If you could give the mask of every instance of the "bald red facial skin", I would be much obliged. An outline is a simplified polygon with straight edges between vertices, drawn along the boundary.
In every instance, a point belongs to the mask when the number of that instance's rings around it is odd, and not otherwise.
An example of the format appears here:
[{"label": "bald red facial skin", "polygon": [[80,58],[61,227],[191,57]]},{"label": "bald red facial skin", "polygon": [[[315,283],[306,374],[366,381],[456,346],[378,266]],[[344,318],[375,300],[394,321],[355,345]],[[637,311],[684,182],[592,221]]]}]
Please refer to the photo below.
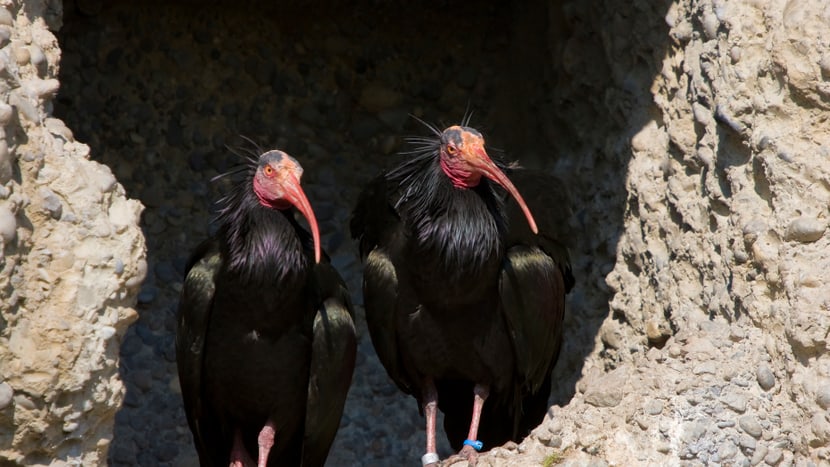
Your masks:
[{"label": "bald red facial skin", "polygon": [[280,151],[270,151],[264,155],[257,169],[253,182],[254,192],[262,205],[269,208],[283,210],[294,206],[307,220],[312,233],[315,257],[315,262],[319,263],[321,255],[320,236],[316,218],[309,202],[300,184],[303,169],[295,159]]},{"label": "bald red facial skin", "polygon": [[538,233],[538,229],[531,213],[520,193],[506,175],[494,163],[485,150],[483,136],[475,129],[455,125],[444,130],[441,135],[440,155],[440,166],[456,188],[470,189],[478,185],[482,176],[486,177],[504,188],[516,200],[526,217],[531,230],[534,234]]}]

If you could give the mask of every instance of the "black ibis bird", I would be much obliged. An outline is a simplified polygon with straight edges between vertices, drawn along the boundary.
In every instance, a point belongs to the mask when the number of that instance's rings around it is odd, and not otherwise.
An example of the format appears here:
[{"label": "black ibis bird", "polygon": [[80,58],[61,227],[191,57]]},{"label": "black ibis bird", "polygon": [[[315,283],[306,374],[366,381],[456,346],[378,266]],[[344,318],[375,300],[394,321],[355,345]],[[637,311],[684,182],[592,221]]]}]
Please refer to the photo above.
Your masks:
[{"label": "black ibis bird", "polygon": [[415,397],[426,419],[426,454],[421,458],[423,465],[437,464],[436,435],[437,409],[445,414],[444,428],[451,446],[472,464],[478,459],[475,452],[524,437],[543,420],[551,387],[551,373],[558,356],[562,335],[565,296],[574,283],[563,233],[569,210],[561,188],[552,177],[497,162],[488,156],[481,133],[464,123],[441,130],[427,124],[434,136],[411,139],[420,145],[405,162],[370,181],[360,195],[350,223],[352,236],[357,239],[364,264],[363,287],[366,319],[374,347],[389,376],[402,391]]},{"label": "black ibis bird", "polygon": [[[176,344],[178,370],[186,415],[202,466],[323,466],[338,427],[355,364],[356,338],[349,295],[344,282],[321,251],[317,221],[300,183],[303,170],[297,161],[282,151],[270,150],[236,169],[245,176],[221,202],[216,235],[197,246],[189,261],[179,305]],[[311,234],[295,218],[295,209],[307,220]]]}]

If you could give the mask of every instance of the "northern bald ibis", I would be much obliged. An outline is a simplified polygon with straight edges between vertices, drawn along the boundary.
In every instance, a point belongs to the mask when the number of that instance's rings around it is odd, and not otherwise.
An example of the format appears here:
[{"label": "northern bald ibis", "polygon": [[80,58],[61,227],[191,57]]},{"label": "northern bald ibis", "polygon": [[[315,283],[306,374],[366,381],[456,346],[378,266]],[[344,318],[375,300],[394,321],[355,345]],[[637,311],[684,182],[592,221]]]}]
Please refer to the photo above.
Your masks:
[{"label": "northern bald ibis", "polygon": [[[298,161],[280,150],[270,150],[252,159],[238,171],[245,176],[222,201],[217,233],[196,248],[189,261],[179,306],[176,342],[178,369],[185,411],[202,466],[323,466],[340,422],[355,363],[356,341],[350,298],[344,282],[321,251],[317,221],[300,183],[303,170]],[[307,220],[311,234],[295,218],[296,210]]]},{"label": "northern bald ibis", "polygon": [[548,408],[552,371],[560,350],[566,294],[574,284],[564,233],[569,211],[561,185],[553,177],[492,161],[487,153],[481,133],[463,123],[440,130],[428,124],[433,136],[412,139],[421,146],[409,153],[410,159],[370,181],[360,195],[351,220],[351,234],[357,239],[364,264],[363,286],[366,318],[373,345],[389,376],[402,391],[416,398],[426,419],[426,451],[421,463],[429,466],[440,461],[436,449],[436,409],[445,413],[444,427],[451,445],[473,464],[478,450],[498,446],[509,440],[519,441],[541,422]]}]

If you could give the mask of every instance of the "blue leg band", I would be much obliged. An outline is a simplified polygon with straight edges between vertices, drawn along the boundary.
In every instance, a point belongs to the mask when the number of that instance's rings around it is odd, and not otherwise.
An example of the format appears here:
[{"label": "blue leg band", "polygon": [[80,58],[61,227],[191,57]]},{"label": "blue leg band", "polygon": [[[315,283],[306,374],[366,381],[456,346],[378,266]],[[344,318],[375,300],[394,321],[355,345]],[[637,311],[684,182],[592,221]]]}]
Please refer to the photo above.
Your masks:
[{"label": "blue leg band", "polygon": [[476,440],[472,440],[466,439],[463,443],[464,445],[473,447],[476,451],[480,451],[483,447],[483,443],[480,441]]}]

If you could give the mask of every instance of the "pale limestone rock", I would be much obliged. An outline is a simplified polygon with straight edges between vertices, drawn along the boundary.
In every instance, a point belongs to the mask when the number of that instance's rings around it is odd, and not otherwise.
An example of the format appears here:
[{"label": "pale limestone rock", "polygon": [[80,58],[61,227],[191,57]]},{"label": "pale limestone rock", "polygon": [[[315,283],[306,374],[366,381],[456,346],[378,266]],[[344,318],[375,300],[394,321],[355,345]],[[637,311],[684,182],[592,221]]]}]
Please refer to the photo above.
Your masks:
[{"label": "pale limestone rock", "polygon": [[[618,322],[599,326],[594,353],[589,355],[574,401],[550,413],[562,428],[560,450],[567,451],[581,437],[589,437],[604,461],[614,465],[755,464],[817,465],[825,462],[830,448],[830,424],[827,419],[830,311],[830,240],[826,234],[830,191],[828,95],[830,18],[825,4],[806,0],[765,1],[680,0],[660,9],[639,5],[636,14],[647,18],[641,31],[636,20],[617,22],[612,1],[581,7],[569,2],[565,21],[574,28],[573,36],[589,43],[588,30],[597,33],[611,71],[603,97],[592,100],[567,81],[597,82],[597,54],[585,63],[571,58],[556,91],[566,102],[579,95],[591,124],[567,127],[585,142],[580,151],[625,160],[625,209],[613,270],[603,278],[612,291],[608,319]],[[646,387],[638,377],[623,382],[621,402],[597,407],[584,403],[604,375],[644,363],[663,387]],[[615,46],[624,37],[632,38],[625,44],[655,72],[636,82],[641,88],[622,92],[616,77],[633,77],[626,46]],[[630,123],[621,134],[598,123],[620,106]],[[634,348],[658,344],[666,360],[639,359]],[[624,437],[608,435],[608,425],[627,421]],[[577,190],[594,193],[589,185],[574,181]],[[597,262],[598,250],[586,251]],[[657,339],[663,329],[669,334],[665,340]],[[660,411],[652,401],[664,401]],[[623,95],[622,103],[608,98]],[[646,30],[660,37],[652,40]]]},{"label": "pale limestone rock", "polygon": [[[72,141],[71,132],[48,115],[49,103],[60,86],[56,77],[59,54],[56,40],[43,21],[28,21],[43,16],[50,2],[33,0],[25,2],[27,14],[13,15],[10,9],[0,9],[0,24],[14,26],[16,68],[7,67],[13,90],[0,107],[0,117],[4,126],[2,163],[16,168],[20,178],[2,178],[7,199],[0,204],[0,234],[4,264],[0,271],[0,318],[4,324],[0,333],[0,462],[28,465],[52,458],[51,465],[105,465],[114,416],[124,393],[117,366],[120,341],[128,325],[136,319],[134,307],[137,289],[127,284],[141,281],[146,272],[144,239],[138,226],[141,204],[128,199],[108,168],[87,159],[89,148]],[[8,140],[16,131],[25,133],[26,139]],[[16,106],[21,119],[11,118],[11,104]],[[120,273],[112,266],[115,255],[121,262]]]}]

